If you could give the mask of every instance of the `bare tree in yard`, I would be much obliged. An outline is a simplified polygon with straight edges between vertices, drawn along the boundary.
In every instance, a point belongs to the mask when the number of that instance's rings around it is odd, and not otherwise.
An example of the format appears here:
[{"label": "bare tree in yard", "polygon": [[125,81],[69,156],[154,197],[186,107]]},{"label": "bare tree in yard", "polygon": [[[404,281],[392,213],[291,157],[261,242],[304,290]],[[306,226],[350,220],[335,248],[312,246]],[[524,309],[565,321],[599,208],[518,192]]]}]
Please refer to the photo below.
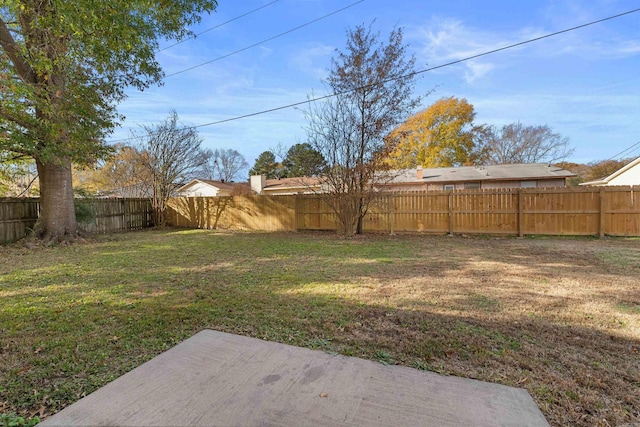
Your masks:
[{"label": "bare tree in yard", "polygon": [[390,131],[405,120],[419,104],[420,98],[412,95],[415,78],[414,70],[415,58],[406,58],[406,47],[403,43],[403,33],[401,29],[392,30],[386,43],[379,42],[379,34],[371,32],[371,27],[361,26],[347,32],[347,44],[344,52],[337,51],[337,55],[333,60],[325,86],[336,95],[321,103],[312,103],[306,112],[307,124],[306,130],[309,144],[324,157],[326,164],[323,180],[326,193],[324,197],[335,212],[339,220],[340,234],[351,235],[362,232],[362,221],[377,193],[376,186],[392,179],[385,162],[390,147],[385,145],[384,138]]},{"label": "bare tree in yard", "polygon": [[503,128],[489,127],[485,128],[482,138],[487,155],[489,164],[541,163],[556,163],[564,160],[574,152],[569,147],[569,139],[553,132],[549,126],[526,126],[518,122],[501,127]]},{"label": "bare tree in yard", "polygon": [[89,165],[109,155],[111,149],[104,141],[121,119],[115,104],[125,98],[125,89],[129,86],[143,89],[159,82],[164,75],[155,57],[160,39],[181,39],[193,33],[185,28],[200,21],[202,13],[214,10],[217,5],[216,0],[164,1],[130,0],[3,0],[0,4],[0,153],[16,156],[25,156],[35,161],[40,181],[40,217],[36,232],[46,242],[74,240],[80,230],[75,217],[72,178],[72,164]]},{"label": "bare tree in yard", "polygon": [[99,162],[95,167],[74,174],[74,179],[81,189],[89,194],[108,195],[125,198],[137,198],[148,197],[150,188],[147,183],[151,181],[149,175],[145,169],[141,167],[139,151],[134,147],[115,143],[114,147],[115,153],[107,159]]},{"label": "bare tree in yard", "polygon": [[217,149],[213,150],[207,150],[204,152],[207,159],[202,171],[206,178],[221,181],[230,182],[238,178],[241,172],[249,168],[249,165],[242,154],[234,149]]},{"label": "bare tree in yard", "polygon": [[144,133],[135,137],[140,141],[137,148],[140,166],[148,177],[152,204],[154,211],[154,223],[158,226],[163,226],[165,222],[165,214],[168,200],[175,192],[181,186],[192,177],[194,172],[203,166],[206,161],[206,154],[200,149],[201,141],[195,128],[180,126],[178,122],[178,116],[175,111],[165,121],[155,126],[143,126]]}]

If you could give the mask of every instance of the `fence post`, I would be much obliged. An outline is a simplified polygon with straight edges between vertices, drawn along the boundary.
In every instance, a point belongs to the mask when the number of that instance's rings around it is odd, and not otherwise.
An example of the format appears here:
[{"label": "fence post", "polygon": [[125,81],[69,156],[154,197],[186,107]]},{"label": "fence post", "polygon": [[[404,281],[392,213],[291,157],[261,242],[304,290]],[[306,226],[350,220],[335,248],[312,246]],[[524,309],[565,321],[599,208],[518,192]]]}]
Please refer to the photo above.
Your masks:
[{"label": "fence post", "polygon": [[448,206],[449,228],[449,235],[453,235],[454,233],[454,227],[453,206],[453,191],[450,190],[448,196]]},{"label": "fence post", "polygon": [[599,220],[600,218],[599,225],[599,237],[601,238],[605,236],[606,219],[605,214],[605,187],[601,187],[599,193]]},{"label": "fence post", "polygon": [[390,235],[394,235],[394,220],[395,202],[394,197],[395,199],[395,194],[392,194],[387,196],[388,199],[389,213]]},{"label": "fence post", "polygon": [[518,188],[518,236],[523,238],[524,234],[524,229],[523,231],[524,223],[524,211],[523,207],[524,203],[524,196],[522,188]]},{"label": "fence post", "polygon": [[127,225],[127,220],[126,211],[127,201],[124,199],[121,200],[122,208],[122,229],[124,230],[128,230]]},{"label": "fence post", "polygon": [[304,230],[307,223],[306,219],[307,203],[307,195],[302,194],[302,195],[297,196],[296,211],[296,227],[298,231]]}]

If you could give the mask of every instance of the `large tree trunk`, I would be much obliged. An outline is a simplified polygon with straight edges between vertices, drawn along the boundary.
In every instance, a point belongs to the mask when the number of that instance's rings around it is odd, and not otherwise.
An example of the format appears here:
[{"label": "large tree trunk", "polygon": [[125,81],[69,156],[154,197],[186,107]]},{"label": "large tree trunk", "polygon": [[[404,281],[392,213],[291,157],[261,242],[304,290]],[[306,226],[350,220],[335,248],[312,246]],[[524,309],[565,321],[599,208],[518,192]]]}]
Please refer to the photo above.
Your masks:
[{"label": "large tree trunk", "polygon": [[46,242],[73,240],[78,236],[78,227],[75,214],[73,195],[71,159],[65,158],[55,162],[46,162],[36,161],[40,185],[40,214],[37,232],[39,237]]}]

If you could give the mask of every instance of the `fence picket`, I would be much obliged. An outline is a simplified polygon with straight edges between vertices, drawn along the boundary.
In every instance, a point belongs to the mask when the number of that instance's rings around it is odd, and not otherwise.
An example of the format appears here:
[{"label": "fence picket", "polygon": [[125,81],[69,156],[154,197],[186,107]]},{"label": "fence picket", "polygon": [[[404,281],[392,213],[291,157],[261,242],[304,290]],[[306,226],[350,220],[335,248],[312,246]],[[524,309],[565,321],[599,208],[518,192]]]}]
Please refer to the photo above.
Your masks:
[{"label": "fence picket", "polygon": [[[151,204],[147,199],[83,199],[78,202],[89,203],[95,216],[87,222],[78,224],[86,231],[96,233],[105,233],[144,228],[152,225]],[[39,211],[39,198],[2,198],[0,202],[0,243],[8,243],[17,241],[27,236],[36,223]]]},{"label": "fence picket", "polygon": [[[506,234],[523,236],[527,234],[640,236],[640,202],[638,198],[640,186],[632,187],[536,189],[506,189],[386,193],[374,201],[363,223],[365,232],[399,232]],[[245,196],[172,199],[169,204],[168,223],[176,226],[209,229],[235,229],[269,231],[336,230],[338,218],[325,199],[318,195],[293,195],[289,196]],[[152,209],[148,199],[94,199],[82,201],[91,203],[96,218],[81,227],[88,231],[102,233],[143,228],[152,226]],[[6,199],[0,199],[0,243],[16,241],[26,236],[38,219],[39,199]]]}]

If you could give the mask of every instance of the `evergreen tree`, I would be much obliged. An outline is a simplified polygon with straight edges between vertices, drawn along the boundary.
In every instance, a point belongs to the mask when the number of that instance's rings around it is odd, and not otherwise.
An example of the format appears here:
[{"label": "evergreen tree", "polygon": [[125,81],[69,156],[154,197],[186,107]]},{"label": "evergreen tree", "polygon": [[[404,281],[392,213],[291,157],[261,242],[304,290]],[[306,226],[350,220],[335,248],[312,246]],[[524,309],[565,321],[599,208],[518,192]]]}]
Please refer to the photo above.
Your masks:
[{"label": "evergreen tree", "polygon": [[311,177],[322,175],[326,167],[326,162],[321,153],[316,150],[308,143],[300,143],[292,146],[288,151],[283,161],[283,168],[287,177],[302,177],[306,176]]},{"label": "evergreen tree", "polygon": [[267,151],[262,152],[256,160],[253,168],[249,172],[250,175],[265,175],[269,179],[273,179],[281,177],[281,170],[280,165],[276,162],[276,158],[273,152],[267,150]]}]

